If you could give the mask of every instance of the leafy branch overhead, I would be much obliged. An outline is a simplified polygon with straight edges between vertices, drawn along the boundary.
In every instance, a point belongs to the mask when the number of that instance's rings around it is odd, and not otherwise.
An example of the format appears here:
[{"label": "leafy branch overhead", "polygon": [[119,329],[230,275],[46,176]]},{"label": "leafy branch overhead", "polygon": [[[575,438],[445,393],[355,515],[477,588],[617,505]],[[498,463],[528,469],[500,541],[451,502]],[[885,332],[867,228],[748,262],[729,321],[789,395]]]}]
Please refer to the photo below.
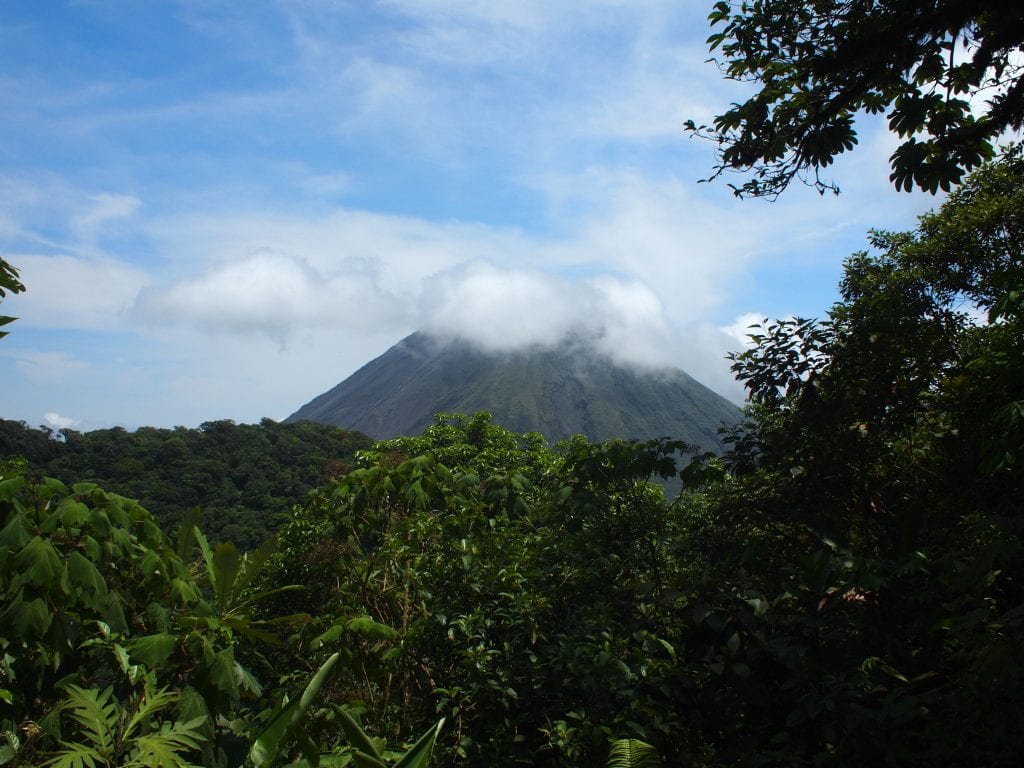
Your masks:
[{"label": "leafy branch overhead", "polygon": [[859,113],[886,114],[890,130],[902,140],[891,157],[891,180],[898,189],[949,190],[964,174],[994,156],[994,145],[1007,130],[1019,130],[1024,122],[1024,4],[1002,0],[950,0],[877,2],[873,0],[755,0],[737,5],[723,1],[716,3],[708,19],[717,31],[707,39],[715,60],[728,79],[757,84],[758,92],[714,118],[710,126],[686,122],[688,132],[715,141],[718,161],[711,180],[730,170],[750,174],[741,185],[731,185],[737,196],[777,197],[796,177],[820,191],[840,191],[837,184],[821,175],[836,157],[859,143],[854,120]]},{"label": "leafy branch overhead", "polygon": [[[19,273],[17,269],[0,257],[0,301],[6,296],[7,291],[14,293],[19,293],[24,291],[25,287],[19,278]],[[13,322],[16,318],[8,316],[0,315],[0,327]],[[8,334],[4,331],[0,331],[0,338]]]}]

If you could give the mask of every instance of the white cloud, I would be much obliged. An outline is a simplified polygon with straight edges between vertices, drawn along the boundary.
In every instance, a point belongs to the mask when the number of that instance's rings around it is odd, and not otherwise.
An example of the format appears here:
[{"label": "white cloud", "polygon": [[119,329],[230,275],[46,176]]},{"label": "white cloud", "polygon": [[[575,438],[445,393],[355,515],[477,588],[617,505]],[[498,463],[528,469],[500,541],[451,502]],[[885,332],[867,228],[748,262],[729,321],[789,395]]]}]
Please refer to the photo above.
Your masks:
[{"label": "white cloud", "polygon": [[29,326],[48,328],[115,329],[124,328],[125,314],[139,291],[150,279],[142,269],[108,258],[82,258],[62,255],[12,254],[8,260],[19,268],[26,292],[9,298],[10,312],[20,318],[19,322]]},{"label": "white cloud", "polygon": [[507,351],[533,346],[556,346],[568,342],[585,344],[623,364],[655,368],[676,365],[684,339],[671,325],[663,304],[649,287],[633,279],[603,274],[573,281],[538,271],[498,268],[491,264],[478,262],[433,279],[423,297],[420,327],[436,336],[461,338],[491,351]]},{"label": "white cloud", "polygon": [[757,333],[762,328],[766,317],[763,313],[755,312],[748,312],[737,316],[733,322],[725,326],[721,326],[720,330],[735,342],[737,350],[754,346],[749,335]]},{"label": "white cloud", "polygon": [[46,412],[44,415],[44,420],[46,424],[57,429],[69,429],[77,427],[81,424],[81,420],[70,417],[61,415],[55,412]]},{"label": "white cloud", "polygon": [[271,251],[264,251],[245,258],[223,262],[206,271],[168,286],[144,291],[134,307],[135,315],[147,322],[165,325],[183,324],[210,332],[233,333],[258,332],[284,344],[296,331],[321,326],[334,327],[353,333],[404,316],[401,303],[377,287],[372,274],[362,274],[353,270],[343,273],[322,273],[300,258]]}]

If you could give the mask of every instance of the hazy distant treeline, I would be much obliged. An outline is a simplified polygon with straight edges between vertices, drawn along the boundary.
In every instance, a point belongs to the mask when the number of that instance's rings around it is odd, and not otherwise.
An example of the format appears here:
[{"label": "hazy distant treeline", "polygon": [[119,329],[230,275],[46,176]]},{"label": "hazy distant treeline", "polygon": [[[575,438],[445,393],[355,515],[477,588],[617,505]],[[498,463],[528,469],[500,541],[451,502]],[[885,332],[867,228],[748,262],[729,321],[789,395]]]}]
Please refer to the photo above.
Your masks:
[{"label": "hazy distant treeline", "polygon": [[355,451],[370,446],[371,440],[360,433],[309,422],[283,424],[264,418],[259,424],[237,424],[229,420],[206,422],[198,428],[177,427],[170,429],[143,427],[131,432],[119,427],[85,432],[30,427],[23,422],[0,420],[0,460],[20,456],[27,458],[30,472],[66,480],[95,482],[122,495],[139,499],[169,531],[185,512],[199,506],[204,514],[204,527],[214,539],[235,541],[242,548],[252,548],[277,527],[283,515],[313,488],[344,472]]}]

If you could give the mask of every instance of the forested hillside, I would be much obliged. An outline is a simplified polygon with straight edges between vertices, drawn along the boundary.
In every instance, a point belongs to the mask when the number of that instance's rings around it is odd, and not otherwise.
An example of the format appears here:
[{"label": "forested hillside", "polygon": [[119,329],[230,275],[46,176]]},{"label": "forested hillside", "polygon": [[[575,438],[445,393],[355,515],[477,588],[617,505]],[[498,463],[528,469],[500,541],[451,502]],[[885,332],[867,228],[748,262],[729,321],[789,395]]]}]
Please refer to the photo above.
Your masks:
[{"label": "forested hillside", "polygon": [[196,429],[178,427],[171,429],[143,427],[131,432],[118,428],[81,432],[65,429],[56,434],[47,428],[33,429],[20,422],[0,420],[0,459],[18,456],[28,459],[28,472],[72,482],[93,481],[108,490],[140,501],[168,531],[188,512],[199,506],[204,516],[204,529],[217,540],[229,540],[246,549],[256,547],[276,529],[294,504],[302,502],[311,489],[347,471],[356,450],[370,446],[371,440],[358,433],[312,423],[281,424],[266,418],[257,425],[236,424],[230,421],[207,422]]}]

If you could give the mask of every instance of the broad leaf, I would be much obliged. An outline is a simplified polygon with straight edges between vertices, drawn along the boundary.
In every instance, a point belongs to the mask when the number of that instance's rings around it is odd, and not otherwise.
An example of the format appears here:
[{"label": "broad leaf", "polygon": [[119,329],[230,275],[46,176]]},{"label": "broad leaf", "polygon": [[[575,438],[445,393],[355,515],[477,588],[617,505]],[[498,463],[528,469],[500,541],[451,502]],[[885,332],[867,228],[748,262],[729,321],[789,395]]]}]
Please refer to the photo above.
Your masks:
[{"label": "broad leaf", "polygon": [[442,718],[437,723],[421,736],[418,740],[402,757],[396,764],[394,768],[424,768],[429,762],[432,750],[440,731],[446,719]]}]

